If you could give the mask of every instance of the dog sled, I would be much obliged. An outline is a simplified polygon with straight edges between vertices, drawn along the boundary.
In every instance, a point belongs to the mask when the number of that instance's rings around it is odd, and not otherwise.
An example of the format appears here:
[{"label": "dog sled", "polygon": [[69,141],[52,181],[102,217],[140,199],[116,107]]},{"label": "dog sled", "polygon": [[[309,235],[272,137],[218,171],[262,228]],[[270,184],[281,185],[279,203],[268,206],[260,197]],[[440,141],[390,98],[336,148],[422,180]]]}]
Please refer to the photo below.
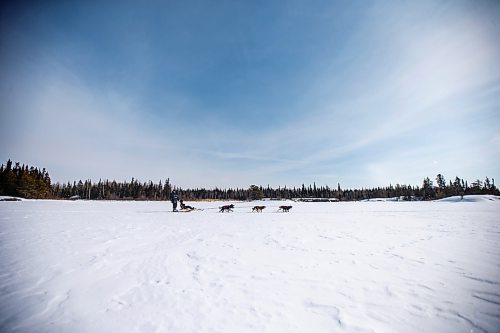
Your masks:
[{"label": "dog sled", "polygon": [[193,207],[194,206],[185,205],[182,200],[180,203],[180,209],[175,211],[181,213],[186,213],[194,211],[201,211],[214,209],[218,209],[218,213],[229,213],[234,212],[235,209],[240,209],[251,208],[251,213],[263,213],[264,209],[269,208],[267,207],[274,208],[278,208],[278,210],[273,212],[290,212],[292,205],[270,206],[265,206],[261,205],[257,206],[235,206],[234,204],[224,205],[217,207],[212,207],[201,209]]},{"label": "dog sled", "polygon": [[186,205],[184,204],[183,200],[180,200],[180,209],[175,212],[191,212],[197,210],[201,210],[203,209],[199,209],[192,206]]}]

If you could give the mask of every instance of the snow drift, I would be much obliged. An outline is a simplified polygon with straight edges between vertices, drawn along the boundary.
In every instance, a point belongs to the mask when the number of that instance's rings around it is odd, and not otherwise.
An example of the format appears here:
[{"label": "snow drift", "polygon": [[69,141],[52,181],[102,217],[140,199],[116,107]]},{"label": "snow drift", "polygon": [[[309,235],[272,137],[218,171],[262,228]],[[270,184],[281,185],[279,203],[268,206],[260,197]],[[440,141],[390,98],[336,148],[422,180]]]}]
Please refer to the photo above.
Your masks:
[{"label": "snow drift", "polygon": [[40,201],[27,200],[19,202],[0,202],[0,332],[347,332],[500,332],[500,230],[499,225],[500,201],[481,200],[474,203],[446,202],[398,202],[290,203],[294,207],[290,213],[276,213],[278,202],[258,203],[269,206],[261,213],[251,213],[252,203],[236,203],[235,213],[217,213],[220,203],[189,203],[205,210],[188,213],[171,213],[171,204],[160,202],[132,202]]},{"label": "snow drift", "polygon": [[474,202],[495,201],[500,201],[500,197],[492,195],[467,195],[462,197],[460,196],[456,196],[440,199],[435,201],[442,202]]}]

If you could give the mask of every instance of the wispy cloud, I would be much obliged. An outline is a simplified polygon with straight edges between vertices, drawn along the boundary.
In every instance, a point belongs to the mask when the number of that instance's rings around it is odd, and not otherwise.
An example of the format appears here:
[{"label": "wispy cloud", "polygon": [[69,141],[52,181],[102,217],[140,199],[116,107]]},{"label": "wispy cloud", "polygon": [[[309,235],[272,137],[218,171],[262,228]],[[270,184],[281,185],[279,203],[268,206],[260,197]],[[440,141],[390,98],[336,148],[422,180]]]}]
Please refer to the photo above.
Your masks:
[{"label": "wispy cloud", "polygon": [[[56,180],[69,180],[77,177],[94,179],[99,177],[120,178],[129,178],[137,174],[144,175],[144,165],[150,162],[154,154],[159,157],[158,161],[161,165],[167,155],[176,147],[145,126],[137,107],[131,99],[113,91],[96,91],[69,77],[63,71],[34,83],[32,87],[28,87],[31,93],[28,100],[19,95],[12,96],[11,101],[3,100],[6,107],[15,102],[16,114],[9,117],[11,128],[3,127],[4,133],[12,138],[8,143],[2,145],[2,155],[39,165],[43,165],[52,171]],[[155,179],[161,175],[154,173]]]}]

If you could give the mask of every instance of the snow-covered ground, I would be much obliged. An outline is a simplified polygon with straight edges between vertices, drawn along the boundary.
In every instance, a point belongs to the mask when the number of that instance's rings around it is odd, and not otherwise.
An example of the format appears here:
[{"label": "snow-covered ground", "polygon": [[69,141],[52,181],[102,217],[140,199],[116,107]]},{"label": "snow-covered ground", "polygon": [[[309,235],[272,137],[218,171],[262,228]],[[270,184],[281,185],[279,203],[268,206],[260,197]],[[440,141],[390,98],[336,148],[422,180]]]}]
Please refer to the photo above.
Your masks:
[{"label": "snow-covered ground", "polygon": [[[294,203],[290,213],[276,213],[277,207],[284,202],[259,202],[268,206],[263,213],[251,213],[252,203],[237,203],[234,213],[218,213],[217,209],[172,214],[170,204],[165,202],[132,202],[40,201],[0,202],[0,332],[361,332],[500,332],[500,201],[484,199],[471,202],[389,202]],[[201,208],[215,208],[223,203],[186,203]]]}]

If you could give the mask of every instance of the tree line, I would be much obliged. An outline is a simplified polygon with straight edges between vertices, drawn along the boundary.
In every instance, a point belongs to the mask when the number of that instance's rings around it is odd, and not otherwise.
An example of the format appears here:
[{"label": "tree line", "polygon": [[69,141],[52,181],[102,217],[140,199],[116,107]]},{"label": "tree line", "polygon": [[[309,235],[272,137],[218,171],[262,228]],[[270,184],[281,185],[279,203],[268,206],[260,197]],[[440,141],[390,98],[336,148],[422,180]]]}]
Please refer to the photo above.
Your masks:
[{"label": "tree line", "polygon": [[297,187],[281,187],[275,188],[252,185],[248,188],[222,188],[207,189],[203,188],[185,189],[173,186],[168,178],[157,183],[150,182],[140,182],[136,179],[132,178],[130,182],[126,181],[122,182],[103,180],[96,182],[90,180],[69,182],[64,184],[58,183],[52,184],[49,174],[46,170],[14,163],[10,160],[0,167],[0,195],[27,198],[37,198],[59,199],[78,198],[92,200],[154,200],[158,201],[169,200],[171,192],[175,190],[181,198],[187,201],[192,200],[252,200],[265,198],[276,199],[298,199],[311,198],[319,200],[330,199],[341,201],[352,201],[376,198],[391,198],[396,197],[402,200],[431,200],[460,195],[487,194],[500,195],[493,179],[486,178],[482,181],[478,179],[469,184],[466,180],[457,177],[447,182],[442,174],[438,174],[434,181],[427,177],[423,181],[422,186],[402,185],[398,184],[385,187],[354,189],[343,189],[338,183],[336,187],[309,185],[304,185]]},{"label": "tree line", "polygon": [[52,188],[49,173],[44,169],[41,170],[37,168],[28,166],[23,164],[17,163],[13,164],[10,158],[4,167],[3,163],[0,167],[0,195],[27,198],[43,199],[44,198],[52,198]]}]

